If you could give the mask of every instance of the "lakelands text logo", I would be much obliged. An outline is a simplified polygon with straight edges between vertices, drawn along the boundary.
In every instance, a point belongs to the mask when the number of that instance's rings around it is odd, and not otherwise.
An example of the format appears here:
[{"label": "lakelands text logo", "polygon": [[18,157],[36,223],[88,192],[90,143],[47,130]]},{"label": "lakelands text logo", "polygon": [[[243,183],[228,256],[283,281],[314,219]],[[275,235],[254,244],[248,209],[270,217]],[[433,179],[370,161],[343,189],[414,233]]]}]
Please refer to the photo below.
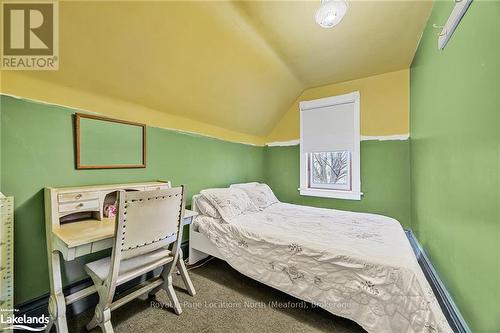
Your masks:
[{"label": "lakelands text logo", "polygon": [[0,315],[0,331],[5,330],[14,330],[39,331],[44,331],[47,327],[48,322],[49,324],[49,317],[43,314],[39,317],[29,317],[25,315],[20,316],[8,315],[2,312]]},{"label": "lakelands text logo", "polygon": [[3,32],[2,49],[2,58],[1,65],[3,70],[57,70],[59,61],[58,54],[58,3],[54,1],[52,2],[2,2],[2,9]]}]

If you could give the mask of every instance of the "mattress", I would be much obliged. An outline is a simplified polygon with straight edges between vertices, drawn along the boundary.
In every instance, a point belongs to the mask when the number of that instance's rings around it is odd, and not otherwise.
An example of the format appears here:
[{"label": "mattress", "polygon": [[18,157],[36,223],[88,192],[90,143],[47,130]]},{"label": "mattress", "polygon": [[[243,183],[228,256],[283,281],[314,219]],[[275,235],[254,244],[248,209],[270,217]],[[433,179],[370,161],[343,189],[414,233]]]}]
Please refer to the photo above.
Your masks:
[{"label": "mattress", "polygon": [[276,203],[262,211],[238,216],[229,223],[202,216],[196,219],[196,228],[216,246],[225,260],[238,271],[256,280],[325,309],[334,314],[354,320],[366,330],[373,333],[452,332],[427,281],[420,268],[404,232],[398,221],[384,216],[310,207],[283,203]]}]

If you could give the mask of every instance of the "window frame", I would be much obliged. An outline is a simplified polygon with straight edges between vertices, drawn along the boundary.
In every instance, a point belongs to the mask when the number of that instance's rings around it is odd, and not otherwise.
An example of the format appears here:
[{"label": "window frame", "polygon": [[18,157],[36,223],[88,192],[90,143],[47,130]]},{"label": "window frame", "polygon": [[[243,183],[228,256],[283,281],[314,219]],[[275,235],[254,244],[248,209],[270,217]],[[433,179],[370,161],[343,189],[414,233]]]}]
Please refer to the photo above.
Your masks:
[{"label": "window frame", "polygon": [[[300,117],[300,185],[299,189],[300,195],[329,198],[360,200],[362,195],[361,188],[360,165],[360,94],[358,90],[351,93],[308,101],[302,101],[299,103]],[[351,167],[350,171],[351,179],[351,190],[334,189],[311,187],[310,178],[312,176],[309,167],[310,163],[308,154],[303,151],[303,132],[302,113],[310,110],[349,103],[354,103],[353,119],[354,123],[354,149],[351,153]]]}]

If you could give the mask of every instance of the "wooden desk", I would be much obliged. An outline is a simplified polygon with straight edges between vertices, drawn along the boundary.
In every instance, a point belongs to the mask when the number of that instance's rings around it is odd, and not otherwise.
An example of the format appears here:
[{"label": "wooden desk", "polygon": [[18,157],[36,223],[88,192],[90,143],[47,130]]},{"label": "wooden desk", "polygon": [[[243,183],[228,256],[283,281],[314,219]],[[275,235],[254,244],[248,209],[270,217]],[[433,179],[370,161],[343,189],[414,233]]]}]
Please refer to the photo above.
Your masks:
[{"label": "wooden desk", "polygon": [[[62,286],[60,254],[65,261],[70,261],[82,256],[104,250],[112,247],[115,229],[115,218],[104,218],[103,206],[116,195],[116,191],[125,190],[131,190],[138,191],[171,188],[170,182],[148,182],[146,183],[122,184],[58,188],[45,188],[46,230],[49,273],[51,295],[49,301],[49,313],[59,333],[64,333],[68,332],[66,320],[66,306],[75,302],[96,292],[95,285],[69,295],[64,295]],[[195,291],[187,272],[181,250],[179,258],[176,264],[189,293],[194,296]],[[193,218],[197,213],[186,209],[182,226],[191,224]],[[65,219],[82,216],[76,221],[62,223]]]},{"label": "wooden desk", "polygon": [[[91,219],[68,223],[53,228],[52,233],[53,250],[59,251],[67,262],[76,258],[91,253],[97,252],[112,247],[112,243],[115,230],[115,218],[104,218],[101,220]],[[183,226],[190,224],[194,216],[198,215],[198,213],[186,209],[183,224]]]}]

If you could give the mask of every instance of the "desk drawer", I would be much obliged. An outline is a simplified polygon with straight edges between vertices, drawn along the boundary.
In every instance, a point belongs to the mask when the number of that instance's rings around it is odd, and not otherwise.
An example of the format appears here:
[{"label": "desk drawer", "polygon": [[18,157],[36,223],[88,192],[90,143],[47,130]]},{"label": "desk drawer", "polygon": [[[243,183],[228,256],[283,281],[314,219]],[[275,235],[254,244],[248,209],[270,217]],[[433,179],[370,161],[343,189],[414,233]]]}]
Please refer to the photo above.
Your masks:
[{"label": "desk drawer", "polygon": [[112,248],[113,246],[114,237],[112,238],[104,239],[99,241],[93,242],[92,245],[92,253],[100,251],[106,249]]},{"label": "desk drawer", "polygon": [[59,205],[59,212],[61,213],[66,212],[70,212],[74,211],[75,212],[79,211],[94,210],[94,209],[98,210],[99,208],[99,200],[89,200],[87,201],[83,201],[73,202],[62,204]]},{"label": "desk drawer", "polygon": [[74,192],[76,193],[71,193],[59,194],[58,196],[58,200],[60,203],[67,202],[78,201],[82,201],[94,199],[98,199],[99,197],[99,193],[97,192]]},{"label": "desk drawer", "polygon": [[84,244],[79,246],[78,245],[75,249],[75,253],[74,256],[77,257],[83,256],[91,253],[91,248],[92,248],[91,244]]}]

